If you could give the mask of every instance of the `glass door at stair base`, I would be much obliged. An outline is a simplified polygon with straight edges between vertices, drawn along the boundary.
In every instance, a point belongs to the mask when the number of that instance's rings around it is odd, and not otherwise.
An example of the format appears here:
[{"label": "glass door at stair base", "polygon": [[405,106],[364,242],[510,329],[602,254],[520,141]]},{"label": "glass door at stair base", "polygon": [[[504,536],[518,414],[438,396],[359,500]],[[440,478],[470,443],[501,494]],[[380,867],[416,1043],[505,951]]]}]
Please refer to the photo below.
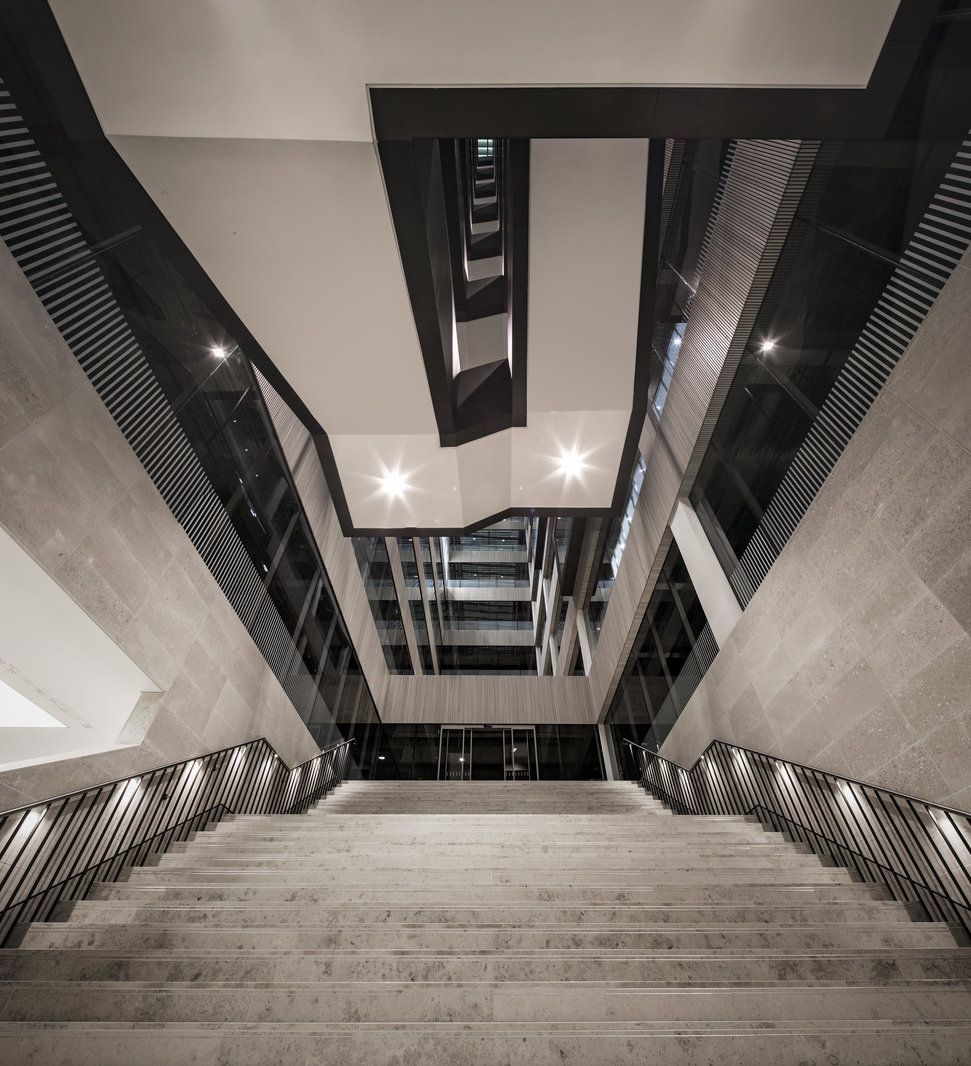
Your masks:
[{"label": "glass door at stair base", "polygon": [[537,780],[539,776],[535,729],[531,727],[452,727],[442,726],[440,732],[438,780],[508,781],[519,780]]},{"label": "glass door at stair base", "polygon": [[484,728],[468,730],[472,752],[472,763],[471,776],[473,781],[500,781],[505,779],[504,769],[507,746],[505,740],[505,730]]},{"label": "glass door at stair base", "polygon": [[471,780],[471,750],[466,728],[451,729],[442,727],[440,735],[438,778],[442,780]]},{"label": "glass door at stair base", "polygon": [[504,746],[504,776],[506,780],[538,780],[538,763],[534,727],[511,727],[502,730]]}]

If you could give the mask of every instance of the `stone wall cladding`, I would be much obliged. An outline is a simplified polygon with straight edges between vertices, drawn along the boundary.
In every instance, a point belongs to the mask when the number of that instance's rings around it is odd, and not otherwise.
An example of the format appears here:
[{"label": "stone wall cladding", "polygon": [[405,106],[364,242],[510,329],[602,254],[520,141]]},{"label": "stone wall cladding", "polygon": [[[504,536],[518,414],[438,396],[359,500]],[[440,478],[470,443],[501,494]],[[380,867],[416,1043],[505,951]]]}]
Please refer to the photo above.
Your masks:
[{"label": "stone wall cladding", "polygon": [[718,738],[961,808],[971,808],[971,321],[971,255],[964,256],[885,387],[756,594],[662,748],[662,754],[683,764],[692,763],[711,739]]}]

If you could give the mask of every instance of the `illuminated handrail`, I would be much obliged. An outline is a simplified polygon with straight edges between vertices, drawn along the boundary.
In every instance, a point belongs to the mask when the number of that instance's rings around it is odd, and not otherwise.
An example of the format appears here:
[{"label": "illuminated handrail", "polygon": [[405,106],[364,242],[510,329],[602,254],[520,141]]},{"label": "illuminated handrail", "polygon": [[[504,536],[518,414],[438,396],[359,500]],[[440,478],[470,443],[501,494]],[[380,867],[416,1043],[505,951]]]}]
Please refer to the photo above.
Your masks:
[{"label": "illuminated handrail", "polygon": [[351,740],[338,742],[304,763],[289,769],[264,738],[247,743],[5,811],[0,813],[0,945],[7,941],[17,926],[48,919],[58,904],[84,898],[93,883],[117,880],[125,870],[233,813],[301,814],[345,779]]},{"label": "illuminated handrail", "polygon": [[852,869],[865,881],[885,885],[896,900],[921,903],[932,919],[960,924],[971,937],[971,813],[715,739],[689,770],[632,741],[625,739],[638,782],[679,814],[752,814],[765,824]]}]

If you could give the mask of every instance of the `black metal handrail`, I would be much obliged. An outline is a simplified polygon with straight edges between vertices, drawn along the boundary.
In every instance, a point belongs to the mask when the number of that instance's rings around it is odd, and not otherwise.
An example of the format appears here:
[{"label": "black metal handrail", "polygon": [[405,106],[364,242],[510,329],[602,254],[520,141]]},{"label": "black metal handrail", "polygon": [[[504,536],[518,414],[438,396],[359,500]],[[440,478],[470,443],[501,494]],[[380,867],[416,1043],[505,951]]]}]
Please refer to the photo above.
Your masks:
[{"label": "black metal handrail", "polygon": [[626,738],[635,779],[679,814],[752,814],[771,827],[852,869],[864,881],[885,885],[896,900],[921,902],[931,918],[959,924],[971,937],[971,813],[715,739],[689,770]]},{"label": "black metal handrail", "polygon": [[47,919],[60,903],[84,898],[93,883],[117,880],[125,870],[233,813],[300,814],[345,780],[351,739],[337,743],[297,766],[289,768],[263,737],[250,742],[13,809],[0,813],[0,946],[19,925]]}]

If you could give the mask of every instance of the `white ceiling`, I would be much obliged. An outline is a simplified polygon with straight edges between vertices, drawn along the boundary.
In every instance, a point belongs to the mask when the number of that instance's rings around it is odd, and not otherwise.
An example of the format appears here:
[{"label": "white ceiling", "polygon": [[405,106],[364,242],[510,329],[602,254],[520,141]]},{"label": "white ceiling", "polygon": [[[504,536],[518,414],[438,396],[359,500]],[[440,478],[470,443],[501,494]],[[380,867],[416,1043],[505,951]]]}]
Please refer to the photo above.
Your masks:
[{"label": "white ceiling", "polygon": [[64,728],[50,728],[39,725],[6,726],[0,730],[0,770],[28,761],[111,749],[142,692],[158,690],[155,685],[21,547],[5,532],[0,529],[0,569],[4,583],[4,609],[0,613],[0,681],[54,719]]},{"label": "white ceiling", "polygon": [[557,0],[335,0],[54,0],[52,7],[107,133],[133,135],[367,141],[371,139],[366,85],[660,85],[865,86],[897,6],[897,0]]},{"label": "white ceiling", "polygon": [[[458,0],[152,0],[53,0],[52,6],[107,135],[250,330],[329,435],[353,522],[360,528],[468,526],[508,507],[580,508],[609,506],[631,406],[647,152],[645,141],[533,141],[531,156],[528,424],[455,449],[441,447],[371,132],[367,85],[621,84],[862,86],[866,83],[897,5],[895,0],[607,0],[595,5],[582,0],[492,0],[485,19],[481,4]],[[586,469],[574,479],[555,474],[557,455],[574,447],[584,458]],[[377,488],[383,471],[398,469],[411,488],[392,500]]]}]

